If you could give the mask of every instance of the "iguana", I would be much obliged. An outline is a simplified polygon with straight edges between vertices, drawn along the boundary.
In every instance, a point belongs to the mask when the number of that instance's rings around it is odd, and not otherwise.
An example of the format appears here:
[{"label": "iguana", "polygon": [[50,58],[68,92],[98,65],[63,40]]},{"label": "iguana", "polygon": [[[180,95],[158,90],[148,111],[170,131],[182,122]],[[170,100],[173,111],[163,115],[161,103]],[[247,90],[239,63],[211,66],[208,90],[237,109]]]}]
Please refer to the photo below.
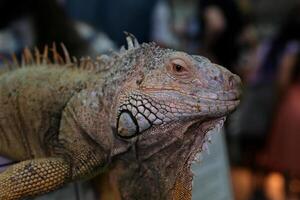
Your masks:
[{"label": "iguana", "polygon": [[12,66],[21,66],[14,69],[7,69],[0,74],[0,154],[18,162],[9,167],[0,174],[0,200],[14,200],[37,196],[58,189],[67,183],[81,179],[87,179],[105,172],[110,181],[103,181],[102,186],[112,188],[113,193],[111,199],[191,199],[192,175],[190,168],[192,162],[200,151],[205,140],[205,134],[225,120],[225,116],[234,110],[239,103],[241,80],[229,71],[203,57],[160,47],[153,43],[144,43],[140,45],[133,35],[127,34],[128,49],[123,48],[110,56],[101,56],[96,59],[86,58],[79,60],[70,56],[63,45],[64,55],[58,55],[55,45],[51,50],[53,59],[48,59],[49,49],[45,48],[42,53],[37,49],[33,52],[25,48],[21,64],[14,56]]}]

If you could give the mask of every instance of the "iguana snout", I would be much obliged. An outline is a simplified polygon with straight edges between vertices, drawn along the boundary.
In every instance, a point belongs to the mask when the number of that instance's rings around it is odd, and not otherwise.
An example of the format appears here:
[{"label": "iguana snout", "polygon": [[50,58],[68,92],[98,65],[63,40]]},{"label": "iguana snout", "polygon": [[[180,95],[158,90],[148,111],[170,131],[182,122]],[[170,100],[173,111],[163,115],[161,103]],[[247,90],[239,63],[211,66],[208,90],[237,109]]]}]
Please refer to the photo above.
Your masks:
[{"label": "iguana snout", "polygon": [[[196,65],[198,73],[198,82],[201,84],[199,85],[202,90],[205,89],[210,90],[211,93],[216,93],[219,97],[213,96],[213,98],[222,98],[222,92],[226,92],[234,90],[238,90],[241,84],[241,81],[239,77],[231,72],[225,68],[219,65],[212,63],[211,61],[204,57],[196,55],[193,55],[192,58],[196,61]],[[230,99],[230,97],[227,98]],[[219,92],[222,91],[221,93]]]}]

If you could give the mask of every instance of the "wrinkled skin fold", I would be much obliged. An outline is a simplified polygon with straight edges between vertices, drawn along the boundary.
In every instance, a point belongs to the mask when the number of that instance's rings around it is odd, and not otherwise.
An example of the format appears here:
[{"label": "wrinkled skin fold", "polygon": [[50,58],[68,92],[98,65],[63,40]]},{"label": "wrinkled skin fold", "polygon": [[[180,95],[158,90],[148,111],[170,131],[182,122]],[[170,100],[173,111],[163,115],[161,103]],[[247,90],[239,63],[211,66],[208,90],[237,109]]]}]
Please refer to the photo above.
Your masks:
[{"label": "wrinkled skin fold", "polygon": [[[167,140],[174,135],[178,135],[179,138],[174,139],[166,144],[157,144],[157,148],[161,149],[159,153],[152,149],[146,148],[144,143],[148,142],[147,138],[142,138],[139,142],[140,146],[137,146],[135,150],[130,151],[120,159],[117,159],[112,167],[107,173],[108,179],[103,180],[105,181],[110,180],[111,186],[115,190],[108,190],[105,192],[116,194],[115,199],[159,199],[190,200],[192,196],[192,185],[193,175],[190,168],[193,161],[198,153],[202,150],[202,146],[205,141],[206,132],[216,127],[221,127],[224,120],[224,118],[217,118],[216,120],[190,122],[184,127],[180,124],[165,127],[164,138],[162,138]],[[183,130],[185,134],[181,134]]]}]

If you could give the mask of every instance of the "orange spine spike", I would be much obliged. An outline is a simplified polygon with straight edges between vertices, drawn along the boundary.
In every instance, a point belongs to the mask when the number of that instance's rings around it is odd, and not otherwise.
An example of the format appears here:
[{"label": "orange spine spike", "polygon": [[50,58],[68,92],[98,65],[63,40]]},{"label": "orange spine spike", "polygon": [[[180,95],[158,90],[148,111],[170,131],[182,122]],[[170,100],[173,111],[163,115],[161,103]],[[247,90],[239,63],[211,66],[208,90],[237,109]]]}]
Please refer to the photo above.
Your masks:
[{"label": "orange spine spike", "polygon": [[69,53],[67,49],[63,43],[61,43],[61,45],[64,55],[65,63],[68,64],[72,63],[71,60]]},{"label": "orange spine spike", "polygon": [[55,42],[53,42],[52,47],[52,51],[54,63],[58,63],[58,55]]},{"label": "orange spine spike", "polygon": [[40,65],[41,63],[41,57],[39,49],[36,47],[34,48],[35,54],[35,61],[37,65]]},{"label": "orange spine spike", "polygon": [[34,62],[33,56],[31,52],[27,46],[24,50],[24,51],[23,55],[24,53],[25,65],[33,64]]},{"label": "orange spine spike", "polygon": [[44,50],[42,58],[42,64],[46,65],[48,62],[48,48],[47,44],[44,48]]},{"label": "orange spine spike", "polygon": [[15,53],[14,52],[11,56],[13,61],[14,66],[16,67],[20,67],[20,65],[18,61],[17,57]]},{"label": "orange spine spike", "polygon": [[53,59],[55,64],[64,64],[64,60],[60,55],[57,50],[56,45],[56,43],[53,43],[52,47]]}]

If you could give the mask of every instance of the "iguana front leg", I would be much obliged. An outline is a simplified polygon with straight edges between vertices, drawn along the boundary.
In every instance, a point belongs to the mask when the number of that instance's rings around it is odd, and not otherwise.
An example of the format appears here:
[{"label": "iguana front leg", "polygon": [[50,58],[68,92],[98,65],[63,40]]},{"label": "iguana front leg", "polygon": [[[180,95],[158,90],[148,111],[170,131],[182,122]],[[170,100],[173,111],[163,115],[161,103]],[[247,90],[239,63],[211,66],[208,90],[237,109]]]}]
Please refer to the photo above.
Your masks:
[{"label": "iguana front leg", "polygon": [[39,194],[48,192],[56,189],[60,187],[66,183],[71,178],[70,174],[71,170],[70,166],[64,159],[60,158],[45,158],[41,159],[36,159],[24,161],[14,165],[10,167],[6,170],[0,174],[0,200],[17,200],[26,197],[34,196]]},{"label": "iguana front leg", "polygon": [[[110,139],[101,131],[108,130],[103,128],[103,123],[99,123],[98,110],[92,110],[89,106],[80,104],[82,96],[89,96],[86,94],[73,97],[68,104],[62,114],[59,132],[54,142],[49,141],[47,145],[50,151],[51,157],[29,160],[21,162],[10,167],[0,175],[0,200],[17,200],[40,195],[56,189],[64,185],[69,182],[80,179],[90,178],[101,172],[109,162]],[[90,99],[94,104],[98,103],[98,99]],[[101,144],[96,142],[95,139],[96,138],[103,142]]]},{"label": "iguana front leg", "polygon": [[83,90],[69,101],[62,114],[61,124],[59,132],[58,140],[61,146],[62,152],[55,152],[59,154],[61,153],[68,157],[71,163],[72,179],[85,179],[90,178],[102,172],[110,162],[112,146],[112,140],[110,135],[111,128],[105,120],[108,117],[100,103],[100,98],[91,91],[87,90]]}]

